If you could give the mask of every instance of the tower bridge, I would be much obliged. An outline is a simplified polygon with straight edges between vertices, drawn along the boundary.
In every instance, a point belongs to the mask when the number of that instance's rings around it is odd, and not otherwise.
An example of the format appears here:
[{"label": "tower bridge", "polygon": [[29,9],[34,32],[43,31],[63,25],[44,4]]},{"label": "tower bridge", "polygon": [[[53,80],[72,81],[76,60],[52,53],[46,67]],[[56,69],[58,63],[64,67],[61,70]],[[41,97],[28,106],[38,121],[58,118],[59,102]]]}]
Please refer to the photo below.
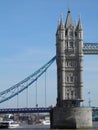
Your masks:
[{"label": "tower bridge", "polygon": [[61,19],[57,29],[56,36],[56,56],[55,56],[48,62],[32,74],[30,75],[20,82],[1,92],[0,93],[0,103],[2,103],[12,98],[22,92],[26,89],[32,84],[45,73],[55,60],[56,60],[57,66],[57,103],[55,107],[54,108],[50,107],[22,108],[18,108],[0,109],[0,113],[15,113],[20,112],[25,113],[32,112],[50,112],[51,118],[51,128],[83,128],[92,127],[92,112],[91,108],[83,108],[82,105],[83,101],[82,90],[83,86],[82,77],[82,68],[83,54],[86,55],[94,55],[98,54],[98,43],[83,43],[83,32],[81,20],[79,18],[77,26],[74,25],[71,17],[70,10],[68,10],[65,26],[64,24],[62,19]]}]

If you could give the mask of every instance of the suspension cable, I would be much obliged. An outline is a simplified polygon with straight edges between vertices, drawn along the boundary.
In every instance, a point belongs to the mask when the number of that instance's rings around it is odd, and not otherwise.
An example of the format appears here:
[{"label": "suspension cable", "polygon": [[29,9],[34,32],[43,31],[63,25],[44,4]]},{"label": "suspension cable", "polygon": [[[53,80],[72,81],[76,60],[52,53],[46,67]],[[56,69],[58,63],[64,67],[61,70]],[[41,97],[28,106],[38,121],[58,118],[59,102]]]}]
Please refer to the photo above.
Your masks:
[{"label": "suspension cable", "polygon": [[38,107],[37,95],[37,78],[36,80],[36,87],[35,85],[36,89],[36,107]]},{"label": "suspension cable", "polygon": [[47,106],[47,102],[46,91],[46,70],[45,72],[45,108]]},{"label": "suspension cable", "polygon": [[19,94],[17,94],[17,109],[19,106]]},{"label": "suspension cable", "polygon": [[[17,108],[19,107],[19,93],[17,93]],[[17,92],[18,92],[19,87],[18,89],[17,87]]]},{"label": "suspension cable", "polygon": [[1,92],[0,93],[0,103],[4,102],[14,97],[15,96],[16,96],[23,91],[37,80],[50,66],[50,65],[55,61],[56,57],[55,55],[51,60],[44,65],[39,69],[32,74],[27,77],[23,80],[9,88]]},{"label": "suspension cable", "polygon": [[26,106],[28,109],[28,88],[27,86],[26,93]]}]

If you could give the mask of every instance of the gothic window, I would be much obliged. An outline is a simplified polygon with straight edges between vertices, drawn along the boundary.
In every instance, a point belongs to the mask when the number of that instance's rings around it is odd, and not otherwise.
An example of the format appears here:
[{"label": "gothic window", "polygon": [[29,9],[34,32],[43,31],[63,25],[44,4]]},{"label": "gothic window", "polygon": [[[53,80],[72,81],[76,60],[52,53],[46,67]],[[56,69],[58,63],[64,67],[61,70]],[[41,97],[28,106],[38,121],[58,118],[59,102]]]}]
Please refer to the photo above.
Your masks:
[{"label": "gothic window", "polygon": [[77,36],[77,32],[75,32],[75,36]]},{"label": "gothic window", "polygon": [[70,66],[69,65],[69,61],[66,61],[66,67]]},{"label": "gothic window", "polygon": [[75,62],[71,61],[71,67],[74,67],[74,63]]},{"label": "gothic window", "polygon": [[74,42],[70,41],[70,47],[74,48],[73,47],[73,43]]},{"label": "gothic window", "polygon": [[67,76],[67,82],[69,82],[69,76]]},{"label": "gothic window", "polygon": [[75,61],[71,61],[71,65],[69,66],[73,67],[76,67],[76,62]]},{"label": "gothic window", "polygon": [[67,99],[75,99],[76,97],[76,89],[74,87],[70,86],[66,88],[66,92],[65,97]]},{"label": "gothic window", "polygon": [[68,33],[68,30],[66,30],[65,35],[69,34]]},{"label": "gothic window", "polygon": [[69,93],[67,93],[67,97],[69,100]]},{"label": "gothic window", "polygon": [[67,73],[66,76],[66,83],[68,83],[72,82],[73,84],[74,80],[74,76],[73,73]]},{"label": "gothic window", "polygon": [[73,61],[66,61],[66,67],[72,67],[73,65]]},{"label": "gothic window", "polygon": [[77,67],[77,63],[74,61],[67,61],[66,63],[66,67]]},{"label": "gothic window", "polygon": [[71,31],[70,30],[69,34],[72,38],[73,35],[73,32]]},{"label": "gothic window", "polygon": [[71,82],[73,82],[73,76],[71,76],[70,79]]},{"label": "gothic window", "polygon": [[60,38],[63,39],[64,38],[64,34],[63,31],[60,35]]},{"label": "gothic window", "polygon": [[72,89],[71,94],[72,98],[73,97],[73,93],[74,94]]},{"label": "gothic window", "polygon": [[68,61],[68,62],[67,66],[70,67],[71,65],[71,61]]}]

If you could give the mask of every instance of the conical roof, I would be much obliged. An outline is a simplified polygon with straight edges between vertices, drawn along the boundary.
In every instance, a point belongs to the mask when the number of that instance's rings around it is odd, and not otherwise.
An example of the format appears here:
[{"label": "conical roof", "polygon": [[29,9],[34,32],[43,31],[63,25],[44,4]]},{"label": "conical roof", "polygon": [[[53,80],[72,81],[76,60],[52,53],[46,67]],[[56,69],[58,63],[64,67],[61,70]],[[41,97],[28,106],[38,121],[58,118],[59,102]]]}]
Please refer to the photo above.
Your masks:
[{"label": "conical roof", "polygon": [[75,26],[74,25],[70,14],[70,9],[68,8],[67,18],[66,19],[65,28],[67,28],[71,25]]},{"label": "conical roof", "polygon": [[64,25],[62,17],[61,16],[59,27],[59,29],[64,29],[65,28]]},{"label": "conical roof", "polygon": [[76,29],[82,29],[82,24],[80,19],[79,17],[78,23]]},{"label": "conical roof", "polygon": [[63,19],[61,17],[58,24],[56,35],[57,34],[59,30],[65,30],[64,23],[63,24]]}]

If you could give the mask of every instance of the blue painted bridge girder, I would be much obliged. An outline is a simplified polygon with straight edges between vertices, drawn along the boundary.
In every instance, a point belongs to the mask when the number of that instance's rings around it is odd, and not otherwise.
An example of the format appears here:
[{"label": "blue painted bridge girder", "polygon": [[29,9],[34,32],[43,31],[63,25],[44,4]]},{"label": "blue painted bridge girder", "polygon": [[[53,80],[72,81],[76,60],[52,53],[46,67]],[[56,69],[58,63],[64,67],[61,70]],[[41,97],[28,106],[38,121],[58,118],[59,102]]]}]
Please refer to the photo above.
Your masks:
[{"label": "blue painted bridge girder", "polygon": [[37,108],[12,108],[0,109],[0,114],[6,114],[13,113],[11,114],[16,113],[49,113],[51,111],[52,107],[37,107],[39,108],[35,107]]},{"label": "blue painted bridge girder", "polygon": [[[48,107],[42,107],[28,108],[8,108],[0,109],[0,114],[4,114],[13,113],[11,114],[16,113],[50,113],[51,109],[52,111],[52,106]],[[92,111],[95,112],[97,112],[97,116],[98,114],[98,107],[92,107]]]}]

